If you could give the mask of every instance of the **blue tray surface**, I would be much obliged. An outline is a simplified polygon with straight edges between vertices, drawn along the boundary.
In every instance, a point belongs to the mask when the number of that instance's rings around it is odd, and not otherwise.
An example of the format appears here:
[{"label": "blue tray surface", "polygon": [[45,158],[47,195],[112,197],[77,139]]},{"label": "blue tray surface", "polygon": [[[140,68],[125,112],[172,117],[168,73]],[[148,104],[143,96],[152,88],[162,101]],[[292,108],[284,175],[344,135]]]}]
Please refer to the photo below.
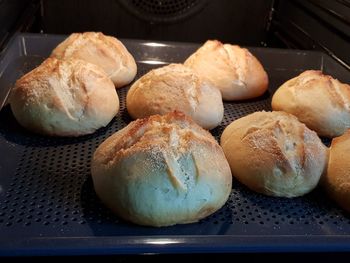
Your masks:
[{"label": "blue tray surface", "polygon": [[[232,192],[226,205],[214,214],[198,223],[161,228],[144,227],[130,224],[121,220],[107,209],[98,199],[93,189],[90,172],[90,161],[93,153],[99,144],[108,137],[128,124],[131,120],[125,108],[125,98],[129,86],[118,90],[121,103],[120,111],[110,124],[91,135],[75,138],[50,138],[30,133],[19,126],[15,120],[8,105],[0,113],[0,255],[72,255],[141,253],[242,252],[321,251],[350,251],[350,216],[341,210],[319,188],[304,197],[291,199],[267,197],[253,192],[234,180]],[[261,97],[254,100],[229,103],[225,101],[225,115],[222,124],[211,132],[218,139],[225,127],[234,120],[258,110],[270,110],[271,95],[283,82],[307,69],[320,69],[346,82],[350,82],[350,73],[324,54],[319,52],[257,48],[249,48],[261,61],[270,77],[269,91]],[[0,65],[0,90],[13,84],[16,79],[42,62],[65,36],[25,34],[20,34],[14,38],[1,58]],[[188,43],[156,43],[140,40],[122,40],[138,62],[138,78],[153,68],[175,62],[182,62],[200,45]],[[323,140],[328,145],[330,141]]]}]

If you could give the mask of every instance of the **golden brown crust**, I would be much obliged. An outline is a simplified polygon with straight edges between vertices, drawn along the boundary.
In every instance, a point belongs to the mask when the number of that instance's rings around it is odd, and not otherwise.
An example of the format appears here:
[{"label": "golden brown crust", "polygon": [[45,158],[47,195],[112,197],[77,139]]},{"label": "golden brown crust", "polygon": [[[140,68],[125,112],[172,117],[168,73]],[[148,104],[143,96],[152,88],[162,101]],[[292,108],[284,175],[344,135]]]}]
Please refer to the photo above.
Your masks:
[{"label": "golden brown crust", "polygon": [[158,115],[136,120],[110,137],[99,146],[94,155],[92,163],[92,176],[97,194],[105,204],[121,217],[127,220],[138,224],[156,226],[163,226],[195,222],[216,211],[226,202],[231,190],[232,179],[229,167],[222,150],[211,134],[204,130],[183,114],[179,112],[174,112],[162,116]]},{"label": "golden brown crust", "polygon": [[220,89],[224,100],[237,100],[248,99],[260,96],[267,90],[268,84],[268,77],[261,63],[246,49],[236,45],[224,44],[216,40],[209,40],[186,60],[184,64],[205,78],[215,86]]},{"label": "golden brown crust", "polygon": [[350,129],[341,136],[333,139],[330,149],[329,161],[328,165],[327,174],[323,177],[322,184],[331,198],[335,200],[342,208],[350,212],[350,151]]},{"label": "golden brown crust", "polygon": [[156,114],[164,114],[176,110],[182,111],[193,119],[197,123],[203,127],[209,129],[216,127],[221,121],[223,117],[223,105],[220,92],[214,87],[206,83],[196,74],[190,69],[180,64],[170,64],[170,65],[152,70],[136,81],[128,91],[126,102],[128,112],[134,119],[141,118]]},{"label": "golden brown crust", "polygon": [[[171,138],[171,131],[181,129],[185,131],[181,135],[181,139],[178,143],[176,150],[180,152],[185,152],[191,144],[199,138],[203,140],[201,143],[209,143],[214,145],[218,145],[210,133],[196,125],[191,119],[181,112],[176,111],[163,115],[153,115],[149,117],[133,121],[124,129],[108,138],[104,143],[109,146],[104,149],[112,152],[103,153],[103,156],[113,157],[113,161],[114,163],[119,157],[123,158],[129,154],[133,154],[144,149],[152,149],[155,144],[157,148],[162,148],[166,149],[172,143]],[[108,163],[112,162],[109,158],[104,161],[101,160],[102,163]],[[192,139],[196,136],[195,140]]]},{"label": "golden brown crust", "polygon": [[299,196],[307,193],[313,189],[317,184],[325,168],[327,160],[327,150],[315,133],[308,129],[305,125],[301,123],[292,115],[282,112],[256,112],[233,122],[225,129],[221,137],[221,144],[230,165],[233,175],[244,184],[253,190],[267,195],[289,197]]},{"label": "golden brown crust", "polygon": [[328,75],[324,75],[321,71],[307,70],[296,77],[284,83],[275,93],[272,99],[272,108],[275,110],[283,110],[297,116],[299,120],[307,125],[311,129],[316,131],[320,136],[331,137],[338,136],[345,132],[350,126],[350,86],[342,83]]},{"label": "golden brown crust", "polygon": [[67,60],[63,61],[52,58],[48,58],[37,68],[20,78],[16,83],[11,95],[10,102],[13,113],[20,124],[30,130],[39,133],[56,136],[77,136],[94,132],[97,129],[108,124],[118,111],[119,107],[119,99],[112,82],[100,68],[94,65],[81,60]]},{"label": "golden brown crust", "polygon": [[105,35],[100,32],[87,32],[83,33],[74,33],[56,47],[53,51],[51,55],[52,56],[60,59],[73,58],[81,59],[100,66],[112,80],[117,88],[130,83],[135,77],[137,69],[135,60],[125,47],[117,38]]}]

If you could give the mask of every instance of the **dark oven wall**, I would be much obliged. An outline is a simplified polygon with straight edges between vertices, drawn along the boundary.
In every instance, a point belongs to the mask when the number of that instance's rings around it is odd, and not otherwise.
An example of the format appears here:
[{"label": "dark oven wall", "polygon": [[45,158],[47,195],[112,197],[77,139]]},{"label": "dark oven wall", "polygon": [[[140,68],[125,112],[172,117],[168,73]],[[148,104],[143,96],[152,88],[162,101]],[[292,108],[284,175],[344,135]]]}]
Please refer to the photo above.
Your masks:
[{"label": "dark oven wall", "polygon": [[0,52],[13,33],[19,31],[40,32],[58,34],[68,34],[73,32],[92,31],[99,31],[122,38],[128,38],[193,42],[203,42],[208,39],[218,39],[224,42],[234,43],[249,46],[261,46],[321,50],[329,54],[346,66],[350,64],[349,42],[350,38],[350,0],[212,0],[62,0],[58,1],[48,0],[0,0]]},{"label": "dark oven wall", "polygon": [[273,0],[258,1],[254,0],[170,0],[82,0],[63,0],[57,1],[43,0],[43,20],[44,32],[65,34],[75,32],[91,30],[98,31],[124,38],[130,38],[194,42],[202,42],[208,39],[218,39],[222,41],[254,46],[258,46],[266,40],[266,25]]},{"label": "dark oven wall", "polygon": [[33,28],[34,21],[37,19],[35,15],[39,9],[40,4],[39,1],[29,0],[0,0],[0,52],[5,46],[8,41],[16,31],[27,31],[31,28]]},{"label": "dark oven wall", "polygon": [[350,0],[345,0],[281,0],[275,2],[273,15],[269,30],[268,45],[273,46],[286,46],[287,48],[310,49],[322,50],[330,55],[349,68],[350,62]]}]

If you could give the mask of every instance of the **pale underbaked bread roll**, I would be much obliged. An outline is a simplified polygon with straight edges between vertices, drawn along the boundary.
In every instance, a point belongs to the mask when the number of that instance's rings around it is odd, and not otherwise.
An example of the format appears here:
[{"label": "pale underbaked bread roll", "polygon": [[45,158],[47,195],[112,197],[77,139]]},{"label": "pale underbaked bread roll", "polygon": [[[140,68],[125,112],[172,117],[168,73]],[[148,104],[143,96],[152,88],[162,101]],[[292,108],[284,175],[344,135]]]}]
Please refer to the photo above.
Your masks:
[{"label": "pale underbaked bread roll", "polygon": [[257,192],[272,196],[285,197],[295,197],[303,195],[309,192],[316,187],[322,174],[326,168],[327,162],[327,149],[322,143],[317,134],[298,121],[297,118],[290,114],[282,112],[256,112],[232,122],[224,131],[221,137],[221,145],[223,149],[231,168],[232,174],[242,183],[251,189]]},{"label": "pale underbaked bread roll", "polygon": [[206,82],[199,76],[190,69],[181,64],[170,64],[170,65],[152,70],[143,76],[133,84],[128,92],[126,102],[128,111],[132,118],[142,118],[156,114],[163,114],[177,110],[181,111],[188,115],[198,124],[207,129],[215,128],[222,121],[224,109],[220,92],[210,84]]},{"label": "pale underbaked bread roll", "polygon": [[291,113],[297,117],[300,121],[304,123],[311,129],[317,132],[319,136],[334,137],[343,134],[350,126],[350,86],[342,83],[328,75],[324,75],[321,71],[309,70],[302,73],[298,76],[284,83],[274,94],[272,100],[272,106],[273,110],[279,110]]},{"label": "pale underbaked bread roll", "polygon": [[246,49],[236,45],[224,44],[216,40],[209,40],[187,59],[184,64],[203,76],[221,91],[224,100],[241,100],[254,98],[263,94],[268,89],[268,76],[260,62]]},{"label": "pale underbaked bread roll", "polygon": [[331,198],[335,200],[342,208],[350,212],[350,160],[350,129],[341,136],[333,139],[330,149],[328,167],[327,174],[323,178],[322,183],[324,187],[327,191]]},{"label": "pale underbaked bread roll", "polygon": [[94,154],[92,162],[92,178],[96,192],[105,205],[122,218],[140,225],[157,226],[165,226],[195,222],[213,213],[224,205],[228,198],[231,191],[232,178],[229,166],[221,148],[211,135],[183,114],[179,112],[174,112],[163,116],[157,115],[131,122],[128,126],[114,134],[101,144]]},{"label": "pale underbaked bread roll", "polygon": [[137,71],[137,67],[133,57],[122,43],[116,38],[111,36],[107,36],[99,32],[86,32],[84,33],[73,33],[53,50],[51,56],[61,59],[74,58],[81,59],[97,65],[101,67],[111,79],[117,88],[130,83],[135,77]]},{"label": "pale underbaked bread roll", "polygon": [[19,79],[12,90],[10,100],[11,108],[17,121],[26,128],[35,132],[48,135],[59,136],[77,136],[92,133],[101,127],[106,126],[117,113],[119,109],[119,99],[114,86],[112,82],[102,70],[100,67],[81,60],[58,60],[54,58],[48,58],[39,66]]}]

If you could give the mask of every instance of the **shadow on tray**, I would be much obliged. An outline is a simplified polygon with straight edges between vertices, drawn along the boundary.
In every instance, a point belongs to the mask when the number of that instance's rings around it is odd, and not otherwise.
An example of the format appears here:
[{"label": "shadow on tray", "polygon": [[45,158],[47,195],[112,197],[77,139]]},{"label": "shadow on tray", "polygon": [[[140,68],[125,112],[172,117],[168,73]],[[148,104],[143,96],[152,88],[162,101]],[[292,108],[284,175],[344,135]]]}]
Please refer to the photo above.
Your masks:
[{"label": "shadow on tray", "polygon": [[[92,134],[76,137],[51,137],[33,133],[27,130],[20,126],[13,115],[9,106],[5,106],[0,113],[0,135],[10,142],[24,146],[35,147],[50,147],[66,145],[82,143],[88,141],[94,141],[102,137],[104,138],[108,135],[113,133],[116,131],[115,127],[116,118],[120,118],[120,115],[117,115],[106,127],[102,127]],[[127,119],[124,116],[123,119]]]}]

